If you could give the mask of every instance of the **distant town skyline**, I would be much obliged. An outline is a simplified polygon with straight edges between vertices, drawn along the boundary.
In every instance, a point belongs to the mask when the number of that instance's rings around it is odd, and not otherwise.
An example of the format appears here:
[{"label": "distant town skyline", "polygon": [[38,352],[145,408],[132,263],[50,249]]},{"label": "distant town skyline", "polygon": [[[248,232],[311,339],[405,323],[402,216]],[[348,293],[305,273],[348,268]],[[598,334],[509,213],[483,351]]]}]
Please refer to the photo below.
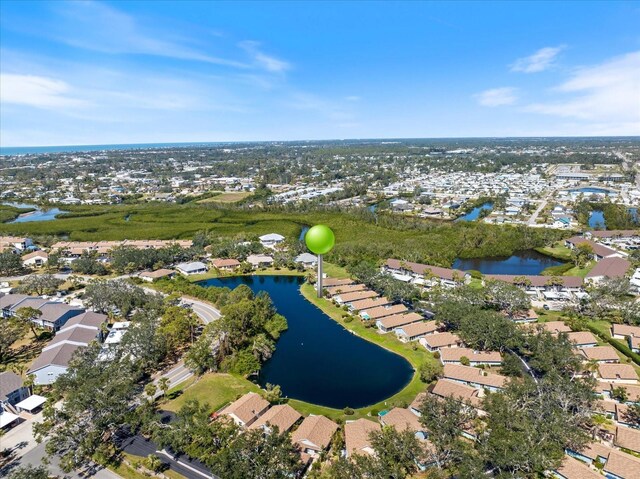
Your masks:
[{"label": "distant town skyline", "polygon": [[329,2],[29,2],[3,1],[0,5],[0,146],[135,144],[140,143],[309,140],[363,138],[508,137],[547,136],[640,136],[640,8],[636,2],[492,3],[468,2],[417,3]]}]

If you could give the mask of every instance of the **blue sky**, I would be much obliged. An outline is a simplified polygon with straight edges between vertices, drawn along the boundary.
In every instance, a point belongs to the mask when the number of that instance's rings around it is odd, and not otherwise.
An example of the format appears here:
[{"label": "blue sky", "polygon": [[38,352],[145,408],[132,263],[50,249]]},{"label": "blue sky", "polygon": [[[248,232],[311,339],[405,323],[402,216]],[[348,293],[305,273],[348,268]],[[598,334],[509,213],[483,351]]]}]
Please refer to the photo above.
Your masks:
[{"label": "blue sky", "polygon": [[424,137],[640,135],[640,5],[636,2],[546,2],[444,3],[394,2],[214,2],[32,2],[3,0],[0,4],[0,144],[7,146],[165,142]]}]

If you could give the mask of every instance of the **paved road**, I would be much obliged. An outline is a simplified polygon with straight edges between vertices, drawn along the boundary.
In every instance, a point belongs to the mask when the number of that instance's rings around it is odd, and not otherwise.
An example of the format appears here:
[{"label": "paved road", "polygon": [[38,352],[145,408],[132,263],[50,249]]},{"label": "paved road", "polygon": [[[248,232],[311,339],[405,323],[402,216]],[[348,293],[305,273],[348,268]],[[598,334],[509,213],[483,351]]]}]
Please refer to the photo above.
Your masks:
[{"label": "paved road", "polygon": [[537,218],[546,205],[553,193],[549,193],[546,197],[542,199],[539,206],[538,207],[531,216],[528,221],[528,225],[536,225]]},{"label": "paved road", "polygon": [[[190,306],[195,314],[206,324],[211,322],[220,318],[220,312],[211,305],[198,300],[189,298],[190,299],[183,299],[182,303]],[[192,377],[193,374],[184,364],[182,360],[173,367],[169,371],[164,373],[153,381],[157,385],[159,382],[160,378],[165,377],[169,379],[169,388],[172,388]],[[162,391],[157,391],[154,397],[157,398],[162,394]]]},{"label": "paved road", "polygon": [[[119,475],[107,469],[98,466],[94,469],[79,472],[65,473],[59,468],[59,460],[55,455],[49,458],[47,466],[51,474],[67,479],[123,479]],[[44,464],[44,460],[47,455],[45,449],[46,442],[37,445],[19,458],[3,468],[0,472],[0,477],[5,477],[12,470],[22,465],[30,464],[34,466],[39,466]]]},{"label": "paved road", "polygon": [[188,298],[184,298],[181,303],[191,306],[192,310],[196,313],[205,324],[207,324],[215,320],[219,319],[221,315],[219,310],[218,310],[211,305],[207,303],[194,299]]},{"label": "paved road", "polygon": [[206,468],[206,466],[198,461],[191,460],[185,456],[179,456],[175,457],[170,453],[165,450],[160,450],[155,443],[140,436],[122,438],[118,445],[126,453],[141,457],[146,457],[152,454],[156,455],[173,470],[189,479],[219,479]]}]

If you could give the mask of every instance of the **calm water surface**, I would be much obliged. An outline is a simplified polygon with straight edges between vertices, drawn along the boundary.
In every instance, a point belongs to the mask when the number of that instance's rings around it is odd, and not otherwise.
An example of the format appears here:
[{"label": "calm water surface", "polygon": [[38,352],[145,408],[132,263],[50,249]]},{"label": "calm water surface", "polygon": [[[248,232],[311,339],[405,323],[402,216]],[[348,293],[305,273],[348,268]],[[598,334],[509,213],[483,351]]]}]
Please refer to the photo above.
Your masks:
[{"label": "calm water surface", "polygon": [[538,275],[546,268],[563,264],[562,262],[533,250],[519,251],[509,257],[491,257],[468,259],[456,259],[452,268],[463,270],[477,270],[484,274],[534,275]]},{"label": "calm water surface", "polygon": [[36,205],[21,203],[3,203],[18,208],[35,208],[35,211],[25,213],[19,216],[14,220],[7,223],[20,223],[44,221],[54,220],[56,216],[62,213],[66,213],[66,211],[61,210],[58,208],[42,209]]},{"label": "calm water surface", "polygon": [[303,297],[298,290],[304,279],[297,277],[272,276],[247,276],[206,280],[200,283],[205,286],[224,286],[232,288],[244,283],[255,292],[266,291],[271,297],[279,313],[287,318],[289,329],[281,335],[273,356],[262,368],[258,382],[263,386],[269,383],[280,385],[285,396],[325,406],[337,408],[351,407],[356,408],[372,405],[389,397],[401,390],[411,379],[413,372],[411,365],[403,358],[361,338],[350,333]]},{"label": "calm water surface", "polygon": [[473,221],[478,219],[482,209],[486,209],[491,210],[493,207],[493,203],[487,202],[474,208],[469,212],[462,216],[456,219],[456,221]]}]

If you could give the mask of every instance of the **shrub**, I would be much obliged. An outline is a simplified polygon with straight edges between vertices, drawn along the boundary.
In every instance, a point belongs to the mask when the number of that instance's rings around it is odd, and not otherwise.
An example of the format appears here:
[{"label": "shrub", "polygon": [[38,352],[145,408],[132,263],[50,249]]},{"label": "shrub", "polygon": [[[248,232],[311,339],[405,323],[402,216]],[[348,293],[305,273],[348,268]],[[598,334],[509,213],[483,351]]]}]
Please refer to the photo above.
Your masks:
[{"label": "shrub", "polygon": [[355,411],[351,408],[350,407],[346,407],[343,409],[343,413],[346,415],[353,415]]}]

